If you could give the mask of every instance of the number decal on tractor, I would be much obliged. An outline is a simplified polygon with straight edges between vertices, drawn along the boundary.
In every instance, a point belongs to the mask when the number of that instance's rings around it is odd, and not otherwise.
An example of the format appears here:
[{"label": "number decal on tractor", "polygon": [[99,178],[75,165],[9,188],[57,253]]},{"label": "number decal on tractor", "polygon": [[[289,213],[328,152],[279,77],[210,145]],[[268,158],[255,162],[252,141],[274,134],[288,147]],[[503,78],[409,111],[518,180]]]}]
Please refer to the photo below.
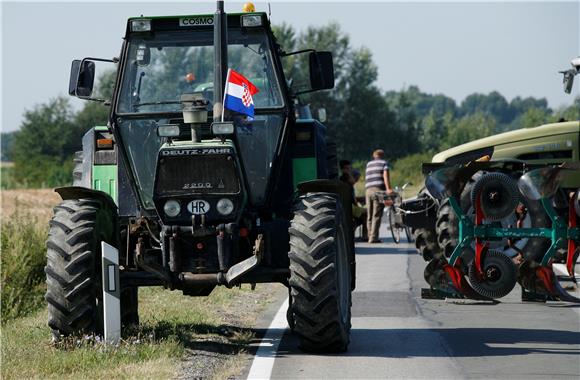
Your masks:
[{"label": "number decal on tractor", "polygon": [[188,202],[187,208],[190,213],[196,215],[200,215],[205,214],[209,211],[210,207],[210,205],[207,201],[203,200],[194,200],[189,203]]}]

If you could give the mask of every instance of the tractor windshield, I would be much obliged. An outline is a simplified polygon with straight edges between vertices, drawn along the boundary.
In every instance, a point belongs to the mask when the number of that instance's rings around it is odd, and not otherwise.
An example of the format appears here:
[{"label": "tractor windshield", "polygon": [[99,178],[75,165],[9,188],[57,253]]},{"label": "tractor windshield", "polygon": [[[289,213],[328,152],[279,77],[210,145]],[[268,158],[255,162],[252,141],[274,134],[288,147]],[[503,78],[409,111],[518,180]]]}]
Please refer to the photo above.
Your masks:
[{"label": "tractor windshield", "polygon": [[[134,36],[130,38],[127,62],[124,72],[121,93],[117,108],[117,114],[181,112],[180,96],[185,93],[202,92],[208,101],[213,101],[214,52],[212,31],[185,31],[164,31],[156,32],[153,37]],[[254,99],[255,108],[283,107],[283,101],[273,65],[267,37],[263,30],[242,31],[233,29],[228,31],[228,62],[229,66],[249,79],[259,90]]]}]

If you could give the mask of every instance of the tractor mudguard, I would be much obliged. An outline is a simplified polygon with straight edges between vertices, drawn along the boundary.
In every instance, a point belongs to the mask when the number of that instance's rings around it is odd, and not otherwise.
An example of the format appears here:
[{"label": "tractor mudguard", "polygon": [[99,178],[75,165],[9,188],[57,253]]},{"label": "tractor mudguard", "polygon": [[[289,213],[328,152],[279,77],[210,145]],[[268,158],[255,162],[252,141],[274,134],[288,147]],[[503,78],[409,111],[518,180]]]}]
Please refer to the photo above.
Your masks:
[{"label": "tractor mudguard", "polygon": [[297,186],[298,193],[301,195],[310,192],[324,192],[337,194],[342,203],[348,225],[350,233],[346,234],[349,240],[347,243],[350,248],[350,256],[349,258],[351,266],[351,290],[354,290],[356,285],[356,264],[354,242],[354,232],[352,211],[352,207],[350,207],[352,198],[352,188],[343,182],[338,180],[319,179],[300,183]]},{"label": "tractor mudguard", "polygon": [[63,201],[67,200],[90,199],[100,202],[106,213],[106,219],[110,221],[106,224],[112,224],[109,236],[113,236],[112,244],[113,243],[115,247],[120,247],[120,227],[118,221],[118,211],[117,206],[111,196],[105,192],[78,186],[68,186],[66,187],[55,188],[55,190],[61,197]]},{"label": "tractor mudguard", "polygon": [[55,188],[55,192],[59,194],[63,200],[76,199],[88,198],[89,199],[95,199],[101,202],[105,206],[116,214],[117,212],[117,206],[115,202],[111,196],[105,192],[101,191],[78,186],[69,186],[63,187]]}]

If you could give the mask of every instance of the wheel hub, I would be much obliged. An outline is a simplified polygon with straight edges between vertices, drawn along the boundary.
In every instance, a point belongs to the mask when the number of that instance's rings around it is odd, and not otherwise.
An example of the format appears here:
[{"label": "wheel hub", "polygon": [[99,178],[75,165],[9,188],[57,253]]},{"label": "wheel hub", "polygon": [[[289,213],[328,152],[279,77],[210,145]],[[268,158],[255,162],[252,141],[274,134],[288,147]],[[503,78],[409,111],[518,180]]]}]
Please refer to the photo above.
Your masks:
[{"label": "wheel hub", "polygon": [[485,270],[485,279],[490,282],[494,282],[498,281],[501,277],[501,269],[496,266],[488,266]]}]

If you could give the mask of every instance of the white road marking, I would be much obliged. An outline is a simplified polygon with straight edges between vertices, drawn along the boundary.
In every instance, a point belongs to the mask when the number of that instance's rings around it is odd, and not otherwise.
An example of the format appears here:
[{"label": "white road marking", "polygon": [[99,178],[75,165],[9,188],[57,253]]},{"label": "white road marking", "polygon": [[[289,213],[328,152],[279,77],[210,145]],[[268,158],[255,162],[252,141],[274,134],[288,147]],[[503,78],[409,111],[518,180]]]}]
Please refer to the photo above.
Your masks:
[{"label": "white road marking", "polygon": [[270,379],[279,345],[284,334],[287,328],[286,312],[289,305],[288,299],[286,299],[281,306],[274,317],[266,333],[262,339],[251,366],[247,379],[255,380]]}]

